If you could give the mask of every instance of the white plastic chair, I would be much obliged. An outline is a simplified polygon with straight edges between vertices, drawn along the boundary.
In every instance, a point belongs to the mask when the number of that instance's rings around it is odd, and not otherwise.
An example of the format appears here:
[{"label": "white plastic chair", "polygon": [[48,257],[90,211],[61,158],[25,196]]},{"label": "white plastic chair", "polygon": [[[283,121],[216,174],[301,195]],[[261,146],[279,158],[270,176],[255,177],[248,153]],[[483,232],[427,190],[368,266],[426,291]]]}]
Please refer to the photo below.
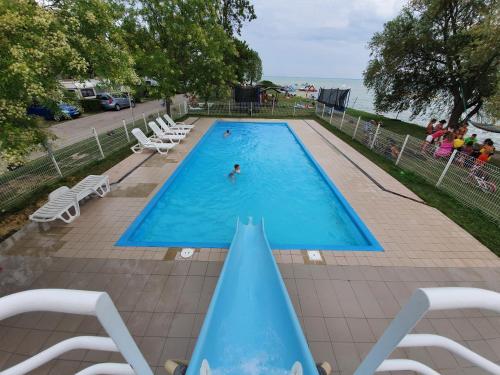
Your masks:
[{"label": "white plastic chair", "polygon": [[109,177],[105,175],[89,175],[70,189],[72,191],[77,194],[78,201],[79,201],[92,194],[95,194],[101,198],[105,196],[110,190]]},{"label": "white plastic chair", "polygon": [[70,223],[80,216],[80,211],[77,193],[74,192],[66,186],[62,186],[49,194],[49,201],[29,216],[30,220],[37,222],[48,222],[60,219],[66,223]]},{"label": "white plastic chair", "polygon": [[161,117],[157,117],[156,120],[157,122],[160,126],[163,132],[169,134],[183,135],[187,135],[190,131],[189,129],[171,128]]},{"label": "white plastic chair", "polygon": [[144,149],[149,149],[154,150],[158,152],[163,155],[167,155],[169,150],[175,147],[177,143],[164,143],[159,140],[153,140],[149,138],[138,128],[133,128],[132,133],[139,143],[130,148],[135,153],[140,153]]},{"label": "white plastic chair", "polygon": [[181,129],[190,130],[195,128],[195,125],[190,124],[186,124],[183,122],[176,123],[166,112],[163,117],[167,122],[170,127],[176,129],[176,128]]},{"label": "white plastic chair", "polygon": [[178,143],[186,137],[186,135],[180,134],[173,134],[162,131],[154,121],[152,121],[148,123],[148,125],[153,132],[156,138],[161,140],[165,140],[174,143]]}]

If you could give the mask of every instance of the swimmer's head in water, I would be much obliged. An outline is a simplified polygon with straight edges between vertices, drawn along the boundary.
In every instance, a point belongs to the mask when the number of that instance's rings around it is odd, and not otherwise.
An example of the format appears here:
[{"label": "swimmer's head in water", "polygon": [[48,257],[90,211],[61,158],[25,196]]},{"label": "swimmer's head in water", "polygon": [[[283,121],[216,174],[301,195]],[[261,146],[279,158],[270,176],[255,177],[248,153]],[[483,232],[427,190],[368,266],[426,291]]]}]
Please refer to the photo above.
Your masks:
[{"label": "swimmer's head in water", "polygon": [[235,164],[234,167],[234,171],[239,173],[240,169],[240,165],[239,164]]}]

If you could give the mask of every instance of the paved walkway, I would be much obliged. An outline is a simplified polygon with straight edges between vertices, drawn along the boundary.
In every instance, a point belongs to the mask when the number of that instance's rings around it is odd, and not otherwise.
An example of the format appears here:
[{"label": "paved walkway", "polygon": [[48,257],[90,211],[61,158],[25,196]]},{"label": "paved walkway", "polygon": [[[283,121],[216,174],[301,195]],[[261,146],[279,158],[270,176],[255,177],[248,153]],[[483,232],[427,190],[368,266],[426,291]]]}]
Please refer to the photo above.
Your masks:
[{"label": "paved walkway", "polygon": [[[332,363],[336,374],[350,374],[416,288],[436,286],[470,286],[500,291],[500,263],[498,258],[466,232],[438,211],[419,202],[414,194],[337,138],[313,121],[294,120],[289,122],[316,159],[384,247],[384,252],[340,252],[322,251],[322,261],[311,263],[303,250],[274,252],[315,359]],[[165,374],[161,367],[166,358],[189,358],[226,254],[227,249],[197,249],[191,260],[180,260],[179,248],[127,248],[114,246],[115,242],[214,121],[208,118],[194,119],[197,127],[187,141],[167,158],[157,155],[135,155],[110,170],[113,181],[118,181],[136,165],[143,163],[119,183],[106,198],[90,200],[82,206],[82,216],[70,225],[56,224],[48,229],[30,232],[13,246],[2,251],[0,279],[1,294],[31,288],[56,287],[107,291],[115,302],[129,328],[158,374]],[[50,313],[36,313],[0,322],[0,368],[5,368],[57,341],[78,333],[103,334],[95,319]],[[432,313],[417,326],[416,331],[441,334],[456,339],[494,361],[500,362],[500,318],[485,311],[470,310]],[[464,361],[443,350],[412,349],[396,351],[395,355],[419,360],[446,374],[482,374]],[[77,351],[40,369],[37,374],[68,374],[93,363],[111,359],[118,360],[116,356],[90,351]],[[355,162],[364,172],[347,160],[346,156]]]},{"label": "paved walkway", "polygon": [[[120,111],[107,111],[79,118],[69,121],[65,121],[51,126],[50,130],[57,138],[54,143],[54,147],[59,148],[72,144],[92,136],[92,128],[96,129],[98,133],[101,133],[120,127],[124,119],[128,122],[132,122],[132,110],[129,108],[125,108]],[[138,103],[133,110],[135,119],[142,121],[142,114],[149,115],[160,111],[164,111],[165,109],[159,100],[152,100],[142,103]],[[184,99],[183,95],[177,95],[172,98],[174,110],[177,110],[177,107]]]}]

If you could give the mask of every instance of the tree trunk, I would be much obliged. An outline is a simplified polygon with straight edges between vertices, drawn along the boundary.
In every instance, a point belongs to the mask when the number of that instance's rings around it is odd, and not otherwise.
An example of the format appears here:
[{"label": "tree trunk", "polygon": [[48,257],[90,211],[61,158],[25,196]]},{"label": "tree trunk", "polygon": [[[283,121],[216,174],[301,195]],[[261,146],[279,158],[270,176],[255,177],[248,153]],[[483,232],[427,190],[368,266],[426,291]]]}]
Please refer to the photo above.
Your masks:
[{"label": "tree trunk", "polygon": [[472,117],[478,113],[482,106],[483,102],[484,101],[480,100],[478,102],[472,111],[468,113],[465,119],[467,121],[471,119]]},{"label": "tree trunk", "polygon": [[464,106],[462,101],[460,95],[455,95],[454,98],[454,104],[449,118],[448,127],[450,129],[458,129],[461,116],[464,110]]},{"label": "tree trunk", "polygon": [[165,101],[165,106],[166,112],[170,117],[171,115],[171,102],[170,98],[166,98]]}]

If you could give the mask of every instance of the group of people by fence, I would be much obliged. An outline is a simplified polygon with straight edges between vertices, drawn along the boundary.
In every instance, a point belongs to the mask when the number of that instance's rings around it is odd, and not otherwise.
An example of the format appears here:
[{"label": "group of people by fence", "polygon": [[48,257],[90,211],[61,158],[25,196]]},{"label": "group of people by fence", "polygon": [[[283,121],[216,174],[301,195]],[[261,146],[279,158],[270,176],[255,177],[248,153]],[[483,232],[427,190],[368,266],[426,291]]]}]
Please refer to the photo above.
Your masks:
[{"label": "group of people by fence", "polygon": [[[433,155],[437,158],[445,158],[450,156],[454,150],[461,152],[461,159],[469,159],[475,163],[483,165],[491,159],[495,152],[494,142],[489,138],[480,143],[477,138],[477,134],[467,135],[468,126],[466,122],[462,122],[458,128],[453,129],[446,127],[446,120],[437,121],[436,119],[431,119],[426,128],[426,137],[422,147],[422,152],[426,152],[431,144],[436,145]],[[471,158],[466,158],[467,155]]]},{"label": "group of people by fence", "polygon": [[489,138],[480,143],[477,138],[477,134],[467,135],[468,126],[466,121],[462,122],[457,128],[452,128],[446,127],[446,120],[437,121],[436,118],[431,119],[426,128],[426,138],[422,145],[421,150],[422,154],[428,154],[430,145],[434,145],[432,154],[434,158],[449,158],[455,149],[457,153],[454,160],[455,164],[469,169],[469,179],[475,182],[483,190],[491,192],[496,191],[496,184],[490,177],[484,167],[487,162],[491,160],[495,152],[494,142]]}]

